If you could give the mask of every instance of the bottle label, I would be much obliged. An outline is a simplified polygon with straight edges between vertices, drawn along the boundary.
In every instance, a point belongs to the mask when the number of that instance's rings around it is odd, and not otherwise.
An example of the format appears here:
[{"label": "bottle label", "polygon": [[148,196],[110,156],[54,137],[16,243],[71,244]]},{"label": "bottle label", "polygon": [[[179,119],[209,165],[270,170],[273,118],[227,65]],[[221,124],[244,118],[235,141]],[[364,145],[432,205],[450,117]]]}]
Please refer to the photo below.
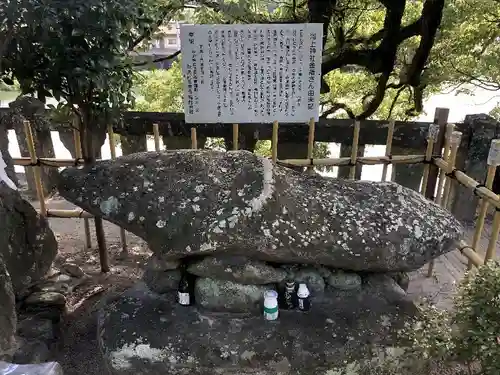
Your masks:
[{"label": "bottle label", "polygon": [[264,318],[267,320],[276,320],[278,317],[278,309],[276,308],[274,309],[264,309]]},{"label": "bottle label", "polygon": [[186,306],[190,304],[190,295],[191,294],[187,293],[178,292],[178,296],[179,304],[184,305]]},{"label": "bottle label", "polygon": [[298,301],[299,307],[299,309],[303,310],[304,308],[304,300],[301,298],[300,297]]}]

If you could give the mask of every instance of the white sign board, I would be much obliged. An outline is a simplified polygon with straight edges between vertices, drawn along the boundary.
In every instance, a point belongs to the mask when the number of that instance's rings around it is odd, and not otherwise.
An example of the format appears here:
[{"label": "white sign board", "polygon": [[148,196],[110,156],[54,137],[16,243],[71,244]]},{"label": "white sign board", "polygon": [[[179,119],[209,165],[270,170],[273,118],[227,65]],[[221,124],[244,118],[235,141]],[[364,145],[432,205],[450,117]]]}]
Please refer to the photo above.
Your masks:
[{"label": "white sign board", "polygon": [[298,122],[307,122],[312,118],[318,119],[322,47],[322,24],[260,24],[256,25],[182,25],[180,33],[184,84],[184,109],[186,123],[205,123]]}]

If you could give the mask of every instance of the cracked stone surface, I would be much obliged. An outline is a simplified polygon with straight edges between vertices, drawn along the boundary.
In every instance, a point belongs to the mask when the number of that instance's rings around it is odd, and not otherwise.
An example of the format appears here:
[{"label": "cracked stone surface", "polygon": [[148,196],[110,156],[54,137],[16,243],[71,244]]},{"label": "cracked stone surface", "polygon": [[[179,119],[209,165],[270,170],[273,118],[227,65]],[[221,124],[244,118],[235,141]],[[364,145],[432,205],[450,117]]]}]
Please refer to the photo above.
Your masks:
[{"label": "cracked stone surface", "polygon": [[58,246],[54,235],[50,228],[46,219],[40,217],[30,203],[22,198],[18,191],[10,188],[5,183],[0,181],[0,237],[7,240],[6,246],[0,246],[0,255],[3,259],[10,276],[14,292],[17,296],[22,290],[40,280],[48,271],[57,253]]},{"label": "cracked stone surface", "polygon": [[265,375],[290,374],[300,375],[311,374],[325,375],[353,360],[369,358],[371,350],[376,347],[386,348],[399,344],[393,335],[415,311],[413,303],[405,298],[404,293],[389,276],[364,280],[363,292],[327,291],[322,299],[312,299],[312,310],[307,313],[280,310],[278,321],[265,321],[261,315],[214,313],[195,307],[183,307],[172,302],[176,296],[154,294],[142,284],[138,284],[100,309],[98,324],[98,341],[103,360],[111,375],[158,375],[167,373],[173,375],[216,375],[256,374]]},{"label": "cracked stone surface", "polygon": [[107,161],[98,162],[94,167],[68,168],[60,173],[59,190],[63,197],[92,213],[97,214],[146,240],[152,251],[167,260],[220,253],[246,256],[254,259],[279,263],[295,263],[330,266],[337,269],[374,272],[394,272],[415,270],[437,257],[454,249],[463,232],[462,226],[448,212],[411,190],[390,182],[351,181],[302,174],[274,164],[269,160],[245,151],[225,152],[193,150],[138,153]]}]

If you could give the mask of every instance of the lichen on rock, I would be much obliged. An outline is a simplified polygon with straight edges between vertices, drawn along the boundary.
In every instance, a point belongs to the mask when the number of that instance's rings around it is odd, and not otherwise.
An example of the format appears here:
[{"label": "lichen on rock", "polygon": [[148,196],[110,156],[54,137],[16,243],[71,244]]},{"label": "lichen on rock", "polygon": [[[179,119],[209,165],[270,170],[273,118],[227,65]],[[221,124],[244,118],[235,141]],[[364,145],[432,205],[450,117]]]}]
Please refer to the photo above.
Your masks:
[{"label": "lichen on rock", "polygon": [[[281,263],[300,263],[354,271],[381,272],[411,271],[419,268],[431,260],[453,249],[464,231],[450,213],[411,190],[390,182],[351,181],[301,174],[245,151],[227,153],[214,151],[190,150],[175,151],[138,153],[113,160],[101,161],[91,168],[67,168],[60,174],[59,189],[62,196],[94,214],[101,215],[146,240],[153,252],[173,260],[186,257],[226,253],[246,256],[253,259]],[[130,221],[128,215],[134,212],[134,219]]]}]

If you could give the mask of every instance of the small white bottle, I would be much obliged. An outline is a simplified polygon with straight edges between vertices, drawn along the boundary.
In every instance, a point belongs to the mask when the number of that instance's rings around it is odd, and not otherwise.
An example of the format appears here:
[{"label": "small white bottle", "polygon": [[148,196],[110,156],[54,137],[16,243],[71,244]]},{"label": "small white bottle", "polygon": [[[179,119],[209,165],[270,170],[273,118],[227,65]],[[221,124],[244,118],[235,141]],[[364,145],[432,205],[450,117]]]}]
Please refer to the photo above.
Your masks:
[{"label": "small white bottle", "polygon": [[269,290],[264,293],[264,318],[267,320],[274,320],[278,319],[279,312],[278,305],[278,293],[273,290]]},{"label": "small white bottle", "polygon": [[308,289],[306,284],[302,283],[299,286],[297,293],[298,302],[298,306],[299,310],[304,311],[309,311],[311,307],[311,304],[309,296],[310,296],[310,293]]}]

